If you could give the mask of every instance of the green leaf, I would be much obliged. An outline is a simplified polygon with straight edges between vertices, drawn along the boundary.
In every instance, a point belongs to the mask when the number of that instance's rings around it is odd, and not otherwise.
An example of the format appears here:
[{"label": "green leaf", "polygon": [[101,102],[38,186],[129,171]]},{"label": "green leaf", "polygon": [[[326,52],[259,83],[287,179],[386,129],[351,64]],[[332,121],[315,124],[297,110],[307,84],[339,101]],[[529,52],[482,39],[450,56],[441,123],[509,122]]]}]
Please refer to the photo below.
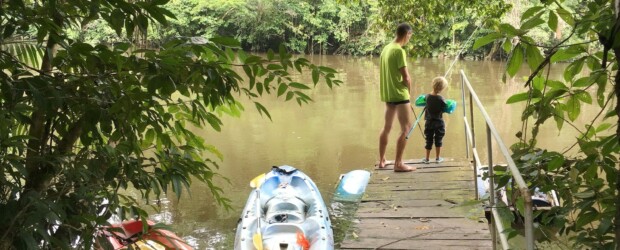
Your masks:
[{"label": "green leaf", "polygon": [[564,8],[560,8],[556,10],[558,15],[568,24],[571,26],[575,26],[575,22],[572,14],[565,9]]},{"label": "green leaf", "polygon": [[479,48],[496,40],[500,38],[504,37],[504,35],[500,33],[490,33],[483,37],[476,40],[473,46],[473,48],[474,50]]},{"label": "green leaf", "polygon": [[284,83],[280,83],[280,86],[279,84],[277,95],[278,97],[285,93],[288,88],[288,85]]},{"label": "green leaf", "polygon": [[555,31],[557,30],[558,22],[558,18],[554,11],[549,11],[549,17],[548,24],[549,28],[553,31]]},{"label": "green leaf", "polygon": [[236,39],[228,37],[214,37],[208,40],[218,45],[229,47],[238,48],[242,47],[241,46],[241,44]]},{"label": "green leaf", "polygon": [[338,71],[332,68],[324,66],[319,66],[318,69],[324,73],[329,74],[337,74],[338,72]]},{"label": "green leaf", "polygon": [[554,120],[556,121],[556,125],[559,131],[560,130],[561,130],[563,126],[564,122],[564,108],[563,104],[557,104],[554,109]]},{"label": "green leaf", "polygon": [[600,235],[604,235],[610,232],[608,232],[613,222],[613,216],[602,216],[597,230]]},{"label": "green leaf", "polygon": [[526,31],[533,28],[545,23],[540,17],[536,17],[527,21],[521,25],[520,30],[522,31]]},{"label": "green leaf", "polygon": [[[125,18],[125,16],[123,12],[119,9],[114,9],[110,15],[110,18],[107,20],[111,28],[115,31],[118,36],[121,36],[123,26],[123,22]],[[127,22],[132,22],[128,20],[127,20]]]},{"label": "green leaf", "polygon": [[[583,213],[578,216],[577,217],[576,224],[575,222],[576,227],[580,228],[595,221],[597,219],[598,215],[598,213],[596,212],[585,212],[587,213]],[[593,194],[593,191],[589,191],[592,192]]]},{"label": "green leaf", "polygon": [[502,45],[502,50],[503,48],[504,52],[509,53],[512,49],[512,45],[511,40],[507,38],[508,39],[505,39]]},{"label": "green leaf", "polygon": [[261,115],[266,115],[270,120],[272,119],[267,109],[261,104],[257,102],[254,102],[257,109]]},{"label": "green leaf", "polygon": [[207,121],[216,131],[221,132],[221,127],[222,123],[220,119],[211,113],[207,113],[206,117]]},{"label": "green leaf", "polygon": [[537,47],[533,45],[526,45],[526,57],[528,65],[532,71],[536,70],[544,60],[544,59],[538,47]]},{"label": "green leaf", "polygon": [[153,18],[158,22],[163,25],[166,26],[168,25],[168,22],[166,18],[159,10],[160,9],[156,7],[152,7],[150,8],[145,8],[152,18]]},{"label": "green leaf", "polygon": [[499,25],[499,30],[504,33],[511,37],[516,36],[518,36],[521,32],[519,31],[511,25],[506,23],[503,23]]},{"label": "green leaf", "polygon": [[315,86],[318,83],[319,79],[320,73],[317,69],[313,69],[312,72],[312,79]]},{"label": "green leaf", "polygon": [[296,82],[292,82],[288,85],[291,87],[301,89],[309,89],[311,88],[303,84]]},{"label": "green leaf", "polygon": [[506,68],[507,73],[511,76],[515,76],[519,69],[523,61],[523,49],[520,43],[513,50],[513,52],[509,61],[507,65],[507,70]]},{"label": "green leaf", "polygon": [[145,15],[141,14],[140,14],[136,16],[136,21],[140,30],[141,30],[144,32],[146,32],[148,28],[149,23],[148,19]]},{"label": "green leaf", "polygon": [[588,86],[593,83],[591,78],[589,77],[583,77],[573,82],[572,86],[576,88],[579,88]]},{"label": "green leaf", "polygon": [[523,101],[528,100],[529,96],[530,96],[529,92],[523,92],[525,93],[520,93],[513,95],[507,99],[506,104],[510,104]]},{"label": "green leaf", "polygon": [[286,46],[284,44],[280,44],[279,47],[279,52],[280,60],[282,60],[286,58],[287,58],[288,53],[287,52]]},{"label": "green leaf", "polygon": [[535,6],[528,9],[522,14],[521,19],[522,20],[526,20],[531,17],[540,12],[544,7],[542,6]]},{"label": "green leaf", "polygon": [[294,92],[290,91],[287,93],[286,100],[287,101],[288,101],[294,97]]},{"label": "green leaf", "polygon": [[568,60],[573,58],[581,54],[581,52],[577,52],[568,48],[566,49],[561,49],[556,52],[550,59],[551,63]]},{"label": "green leaf", "polygon": [[547,165],[547,170],[550,171],[554,171],[561,167],[564,163],[565,161],[564,157],[560,156],[556,157],[554,157]]},{"label": "green leaf", "polygon": [[267,52],[267,59],[270,61],[274,60],[275,56],[274,55],[274,51],[270,48]]},{"label": "green leaf", "polygon": [[602,123],[604,124],[600,124],[596,129],[597,134],[599,132],[600,132],[604,131],[608,129],[612,126],[610,123]]},{"label": "green leaf", "polygon": [[585,103],[592,104],[592,98],[589,92],[584,91],[580,91],[574,95],[581,101]]},{"label": "green leaf", "polygon": [[148,145],[152,144],[153,141],[155,137],[155,133],[154,129],[148,129],[145,135],[145,137],[143,143],[147,144]]},{"label": "green leaf", "polygon": [[575,121],[578,117],[580,113],[581,103],[578,98],[574,95],[567,99],[568,100],[565,107],[567,113],[569,118],[571,121]]},{"label": "green leaf", "polygon": [[532,87],[537,90],[541,92],[542,92],[545,86],[545,80],[544,78],[540,76],[536,76],[533,80],[532,83]]},{"label": "green leaf", "polygon": [[565,69],[564,74],[564,78],[567,82],[572,81],[575,75],[579,74],[582,70],[586,59],[586,57],[583,57],[573,62]]},{"label": "green leaf", "polygon": [[547,80],[547,86],[553,89],[562,89],[567,90],[568,88],[564,83],[559,81],[553,80]]}]

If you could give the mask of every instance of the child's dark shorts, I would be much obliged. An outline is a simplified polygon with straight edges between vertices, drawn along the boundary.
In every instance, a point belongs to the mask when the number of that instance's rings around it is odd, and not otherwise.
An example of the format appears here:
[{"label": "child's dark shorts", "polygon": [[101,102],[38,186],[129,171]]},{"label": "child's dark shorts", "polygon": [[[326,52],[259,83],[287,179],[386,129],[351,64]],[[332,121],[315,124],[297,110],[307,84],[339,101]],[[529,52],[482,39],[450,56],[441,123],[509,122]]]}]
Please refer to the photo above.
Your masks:
[{"label": "child's dark shorts", "polygon": [[425,149],[429,150],[432,149],[433,142],[433,140],[436,147],[441,147],[442,145],[442,140],[445,134],[445,124],[443,120],[427,120],[425,124],[425,126],[424,133],[426,138],[426,142]]}]

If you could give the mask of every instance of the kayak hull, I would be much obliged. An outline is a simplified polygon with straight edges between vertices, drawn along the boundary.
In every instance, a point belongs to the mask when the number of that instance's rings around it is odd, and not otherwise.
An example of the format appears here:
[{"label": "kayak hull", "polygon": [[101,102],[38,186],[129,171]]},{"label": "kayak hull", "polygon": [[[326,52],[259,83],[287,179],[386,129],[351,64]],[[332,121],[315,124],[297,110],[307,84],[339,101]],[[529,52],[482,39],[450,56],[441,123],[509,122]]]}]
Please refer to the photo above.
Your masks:
[{"label": "kayak hull", "polygon": [[334,248],[332,227],[327,208],[315,183],[304,173],[290,166],[273,167],[264,177],[250,194],[237,227],[235,242],[235,249],[241,250],[252,249],[258,249],[259,245],[264,249],[291,249],[329,250]]}]

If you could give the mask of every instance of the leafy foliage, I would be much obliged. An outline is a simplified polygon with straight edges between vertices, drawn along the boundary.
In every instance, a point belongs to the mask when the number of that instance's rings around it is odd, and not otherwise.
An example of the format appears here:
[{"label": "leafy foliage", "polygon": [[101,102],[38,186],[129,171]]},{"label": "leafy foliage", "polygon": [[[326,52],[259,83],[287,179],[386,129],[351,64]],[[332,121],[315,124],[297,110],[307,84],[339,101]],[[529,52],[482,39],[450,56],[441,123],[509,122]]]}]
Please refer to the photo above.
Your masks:
[{"label": "leafy foliage", "polygon": [[452,1],[449,5],[439,1],[419,0],[378,0],[379,15],[378,20],[381,27],[393,34],[397,23],[406,22],[411,24],[414,30],[410,43],[412,47],[412,53],[422,56],[440,52],[451,54],[456,54],[460,47],[467,47],[456,43],[457,35],[459,41],[465,42],[478,26],[486,25],[502,16],[510,6],[503,1]]},{"label": "leafy foliage", "polygon": [[[532,193],[536,186],[544,192],[556,190],[561,198],[561,206],[553,208],[551,212],[541,215],[544,227],[559,228],[559,232],[571,237],[576,248],[614,249],[620,243],[616,240],[620,227],[618,208],[620,201],[620,193],[617,189],[618,177],[619,129],[618,122],[609,122],[610,118],[618,115],[609,104],[619,95],[620,77],[618,70],[620,54],[620,21],[613,7],[618,1],[607,0],[575,3],[568,1],[543,1],[541,5],[533,6],[523,13],[519,28],[505,22],[496,26],[496,31],[476,41],[477,48],[497,38],[511,54],[505,70],[509,76],[514,76],[525,61],[532,71],[525,84],[526,92],[517,94],[508,99],[507,103],[526,102],[522,117],[525,128],[517,134],[521,141],[512,146],[513,157],[530,186]],[[562,153],[537,148],[537,137],[540,126],[549,121],[554,121],[559,131],[566,123],[581,134],[572,146]],[[567,24],[571,31],[549,46],[531,36],[531,31],[537,29],[555,33],[559,22]],[[581,109],[583,105],[598,105],[600,111],[592,122],[581,129],[572,123],[582,115]],[[570,62],[561,80],[549,79],[548,72],[555,62]],[[579,153],[577,157],[565,156],[573,147],[577,147]],[[516,203],[523,203],[523,197],[519,197]],[[575,38],[583,42],[573,42]],[[615,109],[620,110],[617,103]]]},{"label": "leafy foliage", "polygon": [[[266,58],[247,54],[240,50],[240,43],[232,38],[214,37],[208,40],[182,37],[160,41],[160,46],[139,48],[126,41],[141,41],[154,24],[165,25],[175,16],[166,8],[166,0],[140,1],[84,1],[80,0],[31,2],[11,0],[0,2],[0,100],[0,209],[0,249],[12,248],[23,249],[90,247],[100,234],[95,233],[114,215],[145,219],[148,215],[139,206],[141,200],[149,201],[171,191],[179,197],[193,181],[205,182],[219,204],[228,208],[230,201],[224,197],[222,188],[214,186],[218,165],[211,159],[223,157],[207,140],[194,134],[189,128],[209,126],[217,131],[223,125],[218,114],[239,115],[244,109],[237,98],[248,98],[253,101],[258,111],[267,116],[268,112],[256,99],[262,95],[273,94],[285,95],[287,100],[295,99],[300,105],[311,100],[304,92],[323,80],[330,87],[340,84],[333,69],[311,64],[304,58],[293,58],[282,45],[276,53],[270,52]],[[70,38],[70,32],[96,23],[114,31],[119,41],[93,44]],[[295,73],[309,72],[313,73],[313,84],[295,82],[291,76]],[[140,198],[127,195],[126,189],[139,193]],[[235,68],[243,69],[244,75],[238,74]]]}]

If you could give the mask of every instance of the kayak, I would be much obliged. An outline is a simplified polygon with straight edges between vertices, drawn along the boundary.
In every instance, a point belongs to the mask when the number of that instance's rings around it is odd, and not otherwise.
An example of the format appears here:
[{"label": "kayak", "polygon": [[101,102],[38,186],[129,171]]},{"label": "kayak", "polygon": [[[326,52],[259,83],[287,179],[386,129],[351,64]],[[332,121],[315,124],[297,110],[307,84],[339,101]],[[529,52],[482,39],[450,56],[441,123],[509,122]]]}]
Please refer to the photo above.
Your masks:
[{"label": "kayak", "polygon": [[237,228],[234,248],[238,250],[254,249],[305,250],[329,250],[334,249],[333,232],[328,210],[316,185],[308,176],[294,167],[286,166],[273,167],[271,171],[255,178],[250,184],[253,189],[242,212]]},{"label": "kayak", "polygon": [[185,243],[180,237],[170,231],[154,227],[155,223],[151,221],[147,221],[148,224],[146,233],[143,233],[143,222],[139,220],[131,220],[107,227],[102,231],[102,235],[106,242],[98,242],[98,249],[131,249],[154,250],[166,250],[170,249],[187,250],[192,250],[193,248]]},{"label": "kayak", "polygon": [[333,200],[341,202],[358,202],[361,200],[369,181],[371,174],[369,171],[363,170],[354,170],[340,176],[339,182],[337,186],[335,191]]}]

